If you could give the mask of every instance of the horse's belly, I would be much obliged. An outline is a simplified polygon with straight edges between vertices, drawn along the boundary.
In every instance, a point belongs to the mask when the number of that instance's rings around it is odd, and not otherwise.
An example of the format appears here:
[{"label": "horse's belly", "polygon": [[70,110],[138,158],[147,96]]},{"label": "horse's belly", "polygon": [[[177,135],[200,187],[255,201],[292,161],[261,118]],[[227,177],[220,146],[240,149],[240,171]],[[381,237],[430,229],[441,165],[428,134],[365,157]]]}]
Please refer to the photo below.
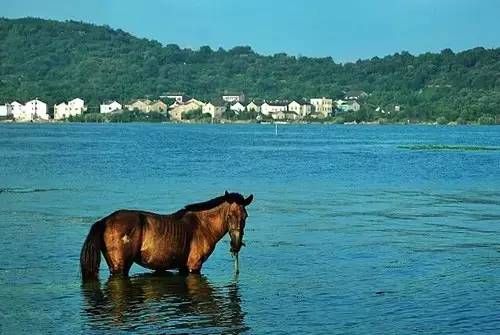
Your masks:
[{"label": "horse's belly", "polygon": [[139,264],[145,267],[155,270],[166,270],[170,269],[177,268],[184,266],[186,258],[181,254],[173,250],[167,250],[166,251],[164,247],[163,250],[141,250],[140,258],[138,261]]}]

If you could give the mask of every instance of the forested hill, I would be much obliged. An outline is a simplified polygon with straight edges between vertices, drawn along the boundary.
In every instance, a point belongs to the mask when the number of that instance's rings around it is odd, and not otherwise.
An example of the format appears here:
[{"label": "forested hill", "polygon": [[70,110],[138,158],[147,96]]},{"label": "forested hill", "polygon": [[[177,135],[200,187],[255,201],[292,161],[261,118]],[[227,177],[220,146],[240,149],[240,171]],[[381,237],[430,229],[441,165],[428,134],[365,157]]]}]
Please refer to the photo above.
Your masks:
[{"label": "forested hill", "polygon": [[[105,99],[124,100],[149,96],[155,97],[166,91],[182,91],[202,99],[213,98],[225,91],[244,92],[250,98],[286,99],[319,96],[341,97],[346,90],[363,90],[371,94],[365,101],[364,108],[379,106],[389,108],[396,104],[401,105],[402,116],[422,120],[430,120],[443,115],[449,120],[460,118],[474,120],[483,115],[498,116],[500,109],[500,49],[477,48],[458,53],[446,49],[438,54],[428,53],[416,56],[403,52],[389,56],[343,64],[336,63],[330,58],[312,58],[288,56],[284,53],[271,56],[261,56],[245,46],[226,50],[203,47],[199,50],[183,49],[174,44],[163,45],[155,41],[137,38],[121,30],[77,22],[62,22],[30,18],[20,19],[0,19],[0,102],[15,100],[25,101],[37,96],[51,104],[74,97],[82,97],[93,105]],[[336,41],[337,48],[342,48],[342,44]]]}]

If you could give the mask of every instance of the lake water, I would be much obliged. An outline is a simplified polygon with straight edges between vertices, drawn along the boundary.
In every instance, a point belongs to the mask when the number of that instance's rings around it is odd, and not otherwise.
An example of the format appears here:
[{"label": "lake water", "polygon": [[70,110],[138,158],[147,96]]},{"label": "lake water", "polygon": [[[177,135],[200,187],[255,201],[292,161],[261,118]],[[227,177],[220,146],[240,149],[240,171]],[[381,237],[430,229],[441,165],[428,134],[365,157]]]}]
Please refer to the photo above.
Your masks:
[{"label": "lake water", "polygon": [[[2,124],[0,134],[0,333],[116,333],[271,334],[309,333],[314,334],[500,334],[500,127],[279,125],[277,136],[273,125],[78,124],[28,125]],[[82,288],[78,269],[80,248],[92,222],[119,208],[133,208],[170,213],[189,203],[207,200],[220,195],[226,190],[255,195],[247,220],[246,245],[240,254],[241,272],[235,277],[227,236],[222,240],[204,266],[201,276],[151,276],[149,270],[134,265],[130,280],[110,280],[103,260],[99,286]]]}]

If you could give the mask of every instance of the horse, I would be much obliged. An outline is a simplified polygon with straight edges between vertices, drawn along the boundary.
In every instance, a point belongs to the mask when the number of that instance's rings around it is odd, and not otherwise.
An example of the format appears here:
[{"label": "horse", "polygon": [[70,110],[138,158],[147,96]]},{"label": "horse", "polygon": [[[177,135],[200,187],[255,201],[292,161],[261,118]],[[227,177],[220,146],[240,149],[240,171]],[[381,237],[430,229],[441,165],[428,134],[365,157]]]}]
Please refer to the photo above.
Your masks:
[{"label": "horse", "polygon": [[187,205],[173,214],[163,215],[145,211],[133,210],[119,210],[96,222],[92,225],[81,250],[80,257],[80,267],[83,282],[97,280],[102,251],[111,275],[127,276],[131,267],[134,262],[146,268],[158,271],[177,269],[183,273],[200,273],[203,264],[214,251],[216,243],[228,232],[230,237],[230,252],[237,256],[241,248],[244,244],[243,239],[245,223],[248,216],[246,208],[253,201],[253,194],[245,198],[240,193],[230,193],[226,191],[224,195],[204,202]]}]

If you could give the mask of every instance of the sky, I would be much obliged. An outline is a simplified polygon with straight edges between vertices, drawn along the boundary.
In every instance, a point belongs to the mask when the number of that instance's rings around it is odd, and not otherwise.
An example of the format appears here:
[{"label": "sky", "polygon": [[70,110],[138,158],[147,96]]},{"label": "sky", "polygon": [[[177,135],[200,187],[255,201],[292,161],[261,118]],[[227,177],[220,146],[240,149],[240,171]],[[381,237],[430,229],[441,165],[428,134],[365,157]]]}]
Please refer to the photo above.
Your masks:
[{"label": "sky", "polygon": [[332,0],[49,0],[0,0],[0,16],[9,18],[32,17],[60,20],[76,20],[119,28],[138,37],[156,40],[164,44],[173,43],[194,49],[207,45],[215,49],[221,47],[228,49],[240,45],[250,45],[256,52],[267,55],[284,52],[290,55],[318,57],[331,56],[335,61],[344,62],[393,54],[402,51],[407,51],[415,55],[426,52],[438,52],[446,48],[459,51],[481,46],[487,48],[500,48],[500,0]]}]

